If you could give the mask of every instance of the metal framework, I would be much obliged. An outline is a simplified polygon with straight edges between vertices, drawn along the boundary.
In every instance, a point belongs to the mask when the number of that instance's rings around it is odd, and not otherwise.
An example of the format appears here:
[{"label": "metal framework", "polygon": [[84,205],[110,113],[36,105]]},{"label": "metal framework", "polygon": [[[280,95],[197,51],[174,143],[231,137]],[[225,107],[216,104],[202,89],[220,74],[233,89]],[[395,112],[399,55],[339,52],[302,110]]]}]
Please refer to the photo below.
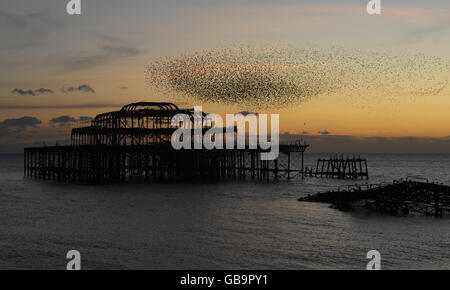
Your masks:
[{"label": "metal framework", "polygon": [[179,109],[175,104],[169,103],[141,102],[129,104],[125,106],[119,111],[109,112],[96,116],[89,126],[72,129],[71,142],[71,146],[94,145],[126,146],[129,145],[146,145],[158,143],[168,143],[172,134],[178,127],[171,126],[171,121],[174,116],[178,114],[188,114],[193,121],[193,109]]},{"label": "metal framework", "polygon": [[351,156],[345,156],[341,155],[339,156],[337,155],[331,156],[327,159],[318,159],[317,161],[315,170],[311,168],[305,168],[305,175],[324,178],[351,179],[369,179],[368,167],[366,158],[356,157],[355,155]]},{"label": "metal framework", "polygon": [[375,211],[384,212],[393,215],[398,215],[419,214],[440,217],[450,215],[450,187],[445,185],[430,182],[426,179],[414,177],[408,177],[407,179],[395,180],[390,184],[383,184],[349,185],[347,189],[341,189],[319,193],[300,198],[299,201],[329,203],[334,208],[344,211],[355,210],[361,207]]},{"label": "metal framework", "polygon": [[[121,110],[98,115],[88,125],[72,129],[71,146],[63,146],[24,148],[24,176],[46,179],[67,181],[98,182],[121,181],[138,179],[163,181],[172,180],[215,180],[223,178],[243,178],[247,176],[262,179],[300,176],[304,177],[303,155],[308,145],[299,142],[280,145],[280,154],[278,160],[268,161],[260,160],[260,153],[267,150],[247,148],[243,149],[209,150],[205,149],[195,150],[174,150],[170,143],[171,136],[178,127],[170,124],[176,114],[187,114],[193,126],[194,118],[194,109],[180,109],[175,104],[169,103],[140,102],[124,106]],[[203,132],[211,128],[203,112],[202,119],[202,128]]]}]

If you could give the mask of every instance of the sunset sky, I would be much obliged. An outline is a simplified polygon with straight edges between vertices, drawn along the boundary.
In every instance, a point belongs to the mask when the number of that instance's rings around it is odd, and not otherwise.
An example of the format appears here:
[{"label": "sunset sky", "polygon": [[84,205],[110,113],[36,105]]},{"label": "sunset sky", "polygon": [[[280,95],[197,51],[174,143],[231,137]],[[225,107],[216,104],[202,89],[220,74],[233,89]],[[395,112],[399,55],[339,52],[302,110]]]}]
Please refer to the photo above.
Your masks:
[{"label": "sunset sky", "polygon": [[[37,142],[67,140],[74,122],[82,117],[92,117],[102,112],[115,110],[128,103],[138,101],[170,101],[184,106],[203,105],[205,111],[217,113],[234,113],[249,109],[242,106],[229,106],[207,103],[202,104],[176,95],[162,95],[145,82],[145,65],[158,58],[231,45],[285,45],[300,46],[309,43],[320,46],[338,46],[366,51],[379,51],[397,54],[420,53],[450,61],[450,0],[396,0],[382,1],[382,15],[367,15],[365,0],[322,0],[318,1],[282,0],[160,0],[156,1],[136,0],[81,0],[82,14],[70,16],[66,12],[66,0],[15,0],[0,2],[0,152],[16,151],[23,147]],[[357,98],[340,95],[322,95],[287,109],[269,111],[280,114],[280,132],[295,135],[307,135],[311,142],[316,142],[318,151],[336,151],[333,145],[338,140],[353,150],[375,152],[379,144],[385,144],[381,151],[398,151],[401,146],[411,146],[404,151],[450,152],[450,85],[435,95],[412,96],[399,92],[393,96],[381,95]],[[443,77],[450,79],[448,70]]]}]

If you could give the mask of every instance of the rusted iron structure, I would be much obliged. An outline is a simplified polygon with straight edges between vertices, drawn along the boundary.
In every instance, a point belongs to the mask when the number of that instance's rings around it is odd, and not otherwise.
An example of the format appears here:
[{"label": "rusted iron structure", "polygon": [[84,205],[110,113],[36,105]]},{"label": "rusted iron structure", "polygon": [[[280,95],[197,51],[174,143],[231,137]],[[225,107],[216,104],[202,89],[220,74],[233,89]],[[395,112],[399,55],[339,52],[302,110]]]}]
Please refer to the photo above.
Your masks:
[{"label": "rusted iron structure", "polygon": [[351,155],[343,156],[345,155],[333,155],[326,159],[318,159],[316,165],[316,169],[308,168],[305,169],[305,175],[326,178],[351,179],[368,179],[369,175],[368,172],[367,159],[363,158],[359,156]]},{"label": "rusted iron structure", "polygon": [[[159,181],[182,180],[197,180],[204,181],[228,178],[243,178],[248,177],[262,179],[304,176],[304,153],[309,145],[299,142],[280,145],[278,159],[271,161],[261,160],[260,153],[267,151],[260,149],[215,149],[211,150],[203,149],[190,150],[186,149],[176,150],[171,145],[171,136],[179,127],[171,125],[172,118],[178,114],[187,114],[194,123],[194,109],[179,109],[175,104],[169,103],[139,102],[124,106],[121,110],[98,115],[88,124],[72,129],[70,146],[53,146],[24,148],[24,176],[52,180],[90,182],[103,182],[137,180]],[[203,113],[202,122],[203,132],[211,128],[205,120],[207,114]]]},{"label": "rusted iron structure", "polygon": [[430,182],[425,179],[419,179],[416,177],[409,177],[405,179],[397,180],[390,184],[381,184],[350,185],[345,189],[339,189],[336,191],[330,191],[307,196],[299,199],[299,201],[330,203],[332,208],[344,211],[356,210],[359,208],[386,213],[392,215],[403,215],[416,214],[439,217],[446,216],[450,216],[450,186]]}]

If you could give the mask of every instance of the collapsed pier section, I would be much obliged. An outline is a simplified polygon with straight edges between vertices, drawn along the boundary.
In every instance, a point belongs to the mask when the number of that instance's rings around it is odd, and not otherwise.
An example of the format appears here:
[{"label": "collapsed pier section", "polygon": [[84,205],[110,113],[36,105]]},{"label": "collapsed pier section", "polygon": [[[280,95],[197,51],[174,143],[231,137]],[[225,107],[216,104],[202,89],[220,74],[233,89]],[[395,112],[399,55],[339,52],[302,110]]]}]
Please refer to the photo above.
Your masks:
[{"label": "collapsed pier section", "polygon": [[361,158],[361,156],[351,155],[343,156],[345,155],[330,155],[329,158],[322,159],[318,159],[315,168],[306,168],[305,173],[306,175],[324,178],[351,179],[368,179],[369,177],[368,167],[366,158]]}]

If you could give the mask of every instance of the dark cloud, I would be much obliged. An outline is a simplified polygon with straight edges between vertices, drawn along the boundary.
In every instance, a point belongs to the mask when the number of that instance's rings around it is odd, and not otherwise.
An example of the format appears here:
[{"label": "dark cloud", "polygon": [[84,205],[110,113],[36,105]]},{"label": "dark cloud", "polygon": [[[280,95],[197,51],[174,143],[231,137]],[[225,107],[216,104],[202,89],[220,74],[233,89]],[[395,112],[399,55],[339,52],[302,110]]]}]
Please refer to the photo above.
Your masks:
[{"label": "dark cloud", "polygon": [[64,88],[62,88],[62,90],[64,93],[69,92],[82,92],[89,93],[87,92],[94,93],[95,93],[95,91],[90,85],[84,84],[77,87],[74,87],[72,86],[66,89]]},{"label": "dark cloud", "polygon": [[58,124],[59,126],[63,126],[70,125],[76,122],[85,121],[89,121],[93,119],[93,118],[85,116],[82,116],[77,119],[73,117],[67,115],[63,115],[65,116],[56,117],[50,120],[49,122],[53,125]]},{"label": "dark cloud", "polygon": [[62,116],[54,118],[50,120],[50,123],[57,124],[63,124],[76,122],[76,119],[72,117],[65,115],[66,116]]},{"label": "dark cloud", "polygon": [[329,131],[325,130],[323,131],[319,131],[318,133],[322,135],[328,135],[331,133]]},{"label": "dark cloud", "polygon": [[13,95],[14,94],[18,94],[23,96],[26,95],[30,95],[35,96],[35,92],[34,91],[29,89],[26,90],[22,89],[16,88],[12,90]]},{"label": "dark cloud", "polygon": [[90,121],[94,119],[91,117],[86,116],[82,116],[77,120],[80,121]]},{"label": "dark cloud", "polygon": [[0,123],[0,127],[7,128],[16,127],[14,128],[34,127],[42,123],[40,120],[34,117],[32,117],[26,116],[21,118],[15,119],[7,119],[1,122]]},{"label": "dark cloud", "polygon": [[260,114],[256,112],[242,111],[240,112],[236,113],[238,114],[242,114],[244,116],[253,115],[257,116]]},{"label": "dark cloud", "polygon": [[16,88],[12,90],[13,95],[14,94],[18,94],[24,96],[24,95],[28,95],[35,96],[36,94],[53,93],[53,90],[45,88],[41,88],[33,90],[29,89],[24,89]]},{"label": "dark cloud", "polygon": [[25,116],[20,118],[14,119],[6,119],[0,122],[0,137],[15,138],[21,136],[26,132],[28,128],[36,128],[42,121],[34,117]]},{"label": "dark cloud", "polygon": [[53,90],[44,88],[38,88],[40,89],[36,89],[35,92],[36,93],[53,93]]}]

